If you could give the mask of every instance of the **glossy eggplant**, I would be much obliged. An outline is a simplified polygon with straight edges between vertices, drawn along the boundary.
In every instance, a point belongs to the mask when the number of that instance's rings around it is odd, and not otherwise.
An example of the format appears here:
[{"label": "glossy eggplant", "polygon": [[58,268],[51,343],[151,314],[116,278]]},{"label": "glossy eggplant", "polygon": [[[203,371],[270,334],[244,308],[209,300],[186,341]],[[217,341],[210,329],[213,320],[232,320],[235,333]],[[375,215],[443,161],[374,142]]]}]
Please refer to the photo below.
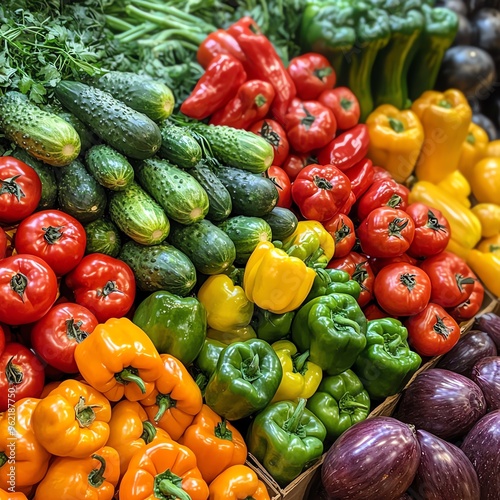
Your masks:
[{"label": "glossy eggplant", "polygon": [[480,500],[480,486],[476,471],[470,461],[460,448],[424,430],[417,430],[417,437],[421,450],[420,463],[414,480],[409,490],[410,495],[427,500],[455,500],[459,499]]},{"label": "glossy eggplant", "polygon": [[471,22],[475,35],[475,45],[489,52],[495,60],[500,54],[500,11],[495,8],[487,8],[489,7],[478,10],[472,17]]},{"label": "glossy eggplant", "polygon": [[487,333],[496,345],[498,350],[500,350],[500,317],[494,313],[486,313],[477,317],[475,321],[475,328],[483,331]]},{"label": "glossy eggplant", "polygon": [[424,429],[443,439],[452,439],[468,432],[472,427],[486,412],[486,401],[480,388],[471,380],[457,373],[448,370],[433,368],[419,374],[415,379],[403,392],[395,417],[420,429]]},{"label": "glossy eggplant", "polygon": [[477,125],[484,129],[487,134],[490,141],[496,140],[498,136],[498,131],[495,125],[492,120],[485,115],[481,113],[474,113],[472,117],[472,121]]},{"label": "glossy eggplant", "polygon": [[485,357],[490,356],[496,356],[497,349],[493,341],[486,332],[478,330],[473,330],[466,335],[460,338],[457,344],[439,360],[437,367],[455,372],[470,378],[472,369],[476,362]]},{"label": "glossy eggplant", "polygon": [[500,410],[500,356],[490,356],[480,360],[473,366],[471,379],[479,386],[483,393],[486,401],[488,411]]},{"label": "glossy eggplant", "polygon": [[413,428],[391,417],[376,417],[356,424],[350,428],[336,440],[325,457],[321,472],[321,480],[330,500],[395,500],[404,494],[413,481],[420,459],[420,448]]},{"label": "glossy eggplant", "polygon": [[481,489],[481,500],[498,500],[500,489],[500,410],[496,410],[486,415],[478,421],[474,427],[470,431],[462,444],[461,448],[474,466],[478,476]]},{"label": "glossy eggplant", "polygon": [[474,32],[471,24],[468,18],[464,14],[457,13],[458,21],[458,30],[454,39],[453,44],[454,46],[465,45],[471,45],[473,38]]}]

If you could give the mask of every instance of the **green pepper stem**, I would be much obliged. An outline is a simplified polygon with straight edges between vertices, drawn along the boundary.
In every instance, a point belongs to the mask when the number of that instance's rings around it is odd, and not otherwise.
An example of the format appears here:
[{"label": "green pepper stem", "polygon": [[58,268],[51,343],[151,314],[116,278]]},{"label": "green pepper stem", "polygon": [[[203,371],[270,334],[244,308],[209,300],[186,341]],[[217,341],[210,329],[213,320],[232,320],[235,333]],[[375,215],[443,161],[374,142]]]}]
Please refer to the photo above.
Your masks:
[{"label": "green pepper stem", "polygon": [[119,383],[126,385],[131,382],[136,383],[141,391],[142,395],[146,393],[146,387],[144,381],[133,371],[137,372],[137,370],[130,368],[125,368],[120,372],[114,375]]},{"label": "green pepper stem", "polygon": [[98,460],[100,463],[100,467],[97,469],[93,469],[88,475],[88,481],[91,486],[95,488],[99,488],[105,480],[104,474],[106,467],[106,462],[104,458],[97,454],[93,454],[91,458]]},{"label": "green pepper stem", "polygon": [[309,350],[308,350],[303,353],[302,354],[293,356],[292,361],[293,359],[293,370],[294,372],[303,374],[303,371],[305,371],[306,364],[309,357]]},{"label": "green pepper stem", "polygon": [[147,420],[143,422],[143,432],[140,437],[144,440],[145,444],[150,444],[156,436],[157,431],[153,424],[149,421],[148,422]]},{"label": "green pepper stem", "polygon": [[24,375],[23,371],[18,366],[13,363],[14,357],[13,355],[8,361],[5,370],[5,374],[7,381],[9,385],[19,385],[23,381]]},{"label": "green pepper stem", "polygon": [[346,393],[339,399],[339,408],[341,412],[349,413],[351,414],[357,409],[368,410],[368,408],[365,404],[357,402],[351,394]]},{"label": "green pepper stem", "polygon": [[470,144],[474,145],[476,141],[474,134],[469,132],[466,138],[466,142]]},{"label": "green pepper stem", "polygon": [[7,464],[8,458],[4,451],[0,452],[0,469],[6,462]]},{"label": "green pepper stem", "polygon": [[443,99],[438,102],[438,106],[445,108],[450,109],[452,108],[452,104],[448,101],[445,99]]},{"label": "green pepper stem", "polygon": [[155,477],[154,492],[155,496],[160,499],[165,497],[170,499],[171,498],[182,500],[192,500],[190,495],[182,488],[182,478],[174,474],[169,469]]},{"label": "green pepper stem", "polygon": [[227,423],[226,419],[223,418],[215,427],[214,432],[216,437],[220,439],[229,440],[227,441],[232,441],[232,432],[227,427]]},{"label": "green pepper stem", "polygon": [[291,417],[286,420],[283,426],[284,430],[290,433],[296,433],[300,425],[304,412],[306,405],[307,400],[304,398],[299,398],[297,405]]},{"label": "green pepper stem", "polygon": [[208,383],[208,378],[205,374],[200,372],[196,377],[195,382],[196,384],[200,389],[202,392],[206,387],[206,386]]},{"label": "green pepper stem", "polygon": [[172,399],[170,395],[164,394],[159,393],[156,398],[156,403],[158,407],[158,411],[154,418],[154,422],[159,422],[164,415],[167,410],[171,408],[176,406],[176,400]]},{"label": "green pepper stem", "polygon": [[260,375],[260,367],[259,363],[260,363],[259,355],[255,354],[249,363],[246,359],[241,368],[242,375],[245,380],[251,381],[257,379]]},{"label": "green pepper stem", "polygon": [[390,117],[388,117],[389,124],[393,131],[400,133],[404,131],[405,129],[403,124],[400,120]]},{"label": "green pepper stem", "polygon": [[80,395],[78,403],[74,406],[75,413],[75,417],[79,424],[79,426],[83,428],[90,427],[95,420],[96,416],[93,408],[100,408],[100,405],[85,405],[85,398]]}]

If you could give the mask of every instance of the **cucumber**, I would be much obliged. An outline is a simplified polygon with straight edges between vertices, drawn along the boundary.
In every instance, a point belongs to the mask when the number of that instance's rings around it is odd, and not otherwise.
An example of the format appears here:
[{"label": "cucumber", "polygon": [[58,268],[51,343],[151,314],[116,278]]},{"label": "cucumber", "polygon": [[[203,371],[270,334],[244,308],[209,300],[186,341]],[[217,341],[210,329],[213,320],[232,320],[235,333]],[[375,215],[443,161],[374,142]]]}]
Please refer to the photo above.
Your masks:
[{"label": "cucumber", "polygon": [[113,222],[117,225],[119,229],[136,242],[145,245],[154,245],[160,243],[168,236],[170,229],[170,223],[166,215],[162,209],[136,182],[132,182],[125,190],[113,192],[109,206],[109,214]]},{"label": "cucumber", "polygon": [[200,122],[190,126],[191,130],[199,134],[208,144],[215,158],[224,164],[243,169],[253,173],[261,173],[267,170],[271,166],[274,159],[274,151],[270,143],[260,136],[247,131],[226,126],[212,125],[207,125]]},{"label": "cucumber", "polygon": [[262,217],[269,225],[271,227],[272,235],[272,239],[282,241],[292,234],[296,229],[298,224],[298,220],[294,213],[289,209],[280,207],[276,207],[269,213]]},{"label": "cucumber", "polygon": [[235,263],[239,265],[245,265],[251,254],[259,243],[263,241],[272,241],[272,233],[271,228],[267,222],[260,218],[243,216],[236,216],[230,218],[218,225],[230,238],[234,243],[236,251],[236,256]]},{"label": "cucumber", "polygon": [[214,222],[219,222],[227,218],[230,214],[232,210],[232,204],[231,197],[228,191],[212,170],[201,162],[197,165],[189,170],[189,174],[193,176],[205,190],[207,194],[209,202],[209,209],[206,218]]},{"label": "cucumber", "polygon": [[36,210],[44,210],[54,208],[57,202],[57,183],[54,169],[50,166],[32,157],[23,149],[16,147],[11,154],[12,156],[25,163],[34,169],[40,178],[42,185],[41,198]]},{"label": "cucumber", "polygon": [[168,217],[182,224],[192,224],[204,218],[209,208],[209,200],[207,194],[196,179],[180,168],[176,167],[166,160],[153,158],[144,161],[136,166],[136,175],[140,184],[165,211]]},{"label": "cucumber", "polygon": [[86,233],[87,240],[86,243],[86,253],[102,253],[116,258],[121,248],[121,240],[120,233],[115,224],[108,220],[101,218],[89,223],[84,226]]},{"label": "cucumber", "polygon": [[122,248],[119,257],[131,267],[135,275],[137,287],[144,291],[152,291],[165,290],[180,296],[185,296],[189,294],[196,284],[196,271],[194,265],[184,253],[172,246],[165,243],[153,246],[145,246],[129,241]]},{"label": "cucumber", "polygon": [[114,191],[120,191],[125,189],[134,179],[134,170],[126,157],[109,146],[104,144],[92,147],[86,154],[86,160],[87,168],[101,186]]},{"label": "cucumber", "polygon": [[78,82],[68,81],[60,81],[55,88],[55,94],[63,106],[71,112],[84,123],[104,141],[118,151],[132,158],[143,159],[153,156],[161,145],[161,135],[157,124],[145,115],[131,108],[108,93]]},{"label": "cucumber", "polygon": [[74,127],[55,114],[41,109],[29,101],[25,95],[14,91],[9,91],[0,97],[0,127],[4,132],[6,137],[28,152],[33,157],[53,166],[66,166],[78,157],[81,147],[80,137]]},{"label": "cucumber", "polygon": [[260,217],[270,212],[275,206],[278,200],[279,195],[276,186],[270,179],[257,175],[252,174],[241,169],[230,167],[224,167],[216,170],[215,173],[230,194],[232,202],[232,214]]},{"label": "cucumber", "polygon": [[169,242],[188,256],[193,263],[196,269],[201,273],[209,275],[218,274],[227,269],[234,261],[236,256],[236,252],[234,244],[227,234],[209,221],[205,219],[189,226],[173,225],[169,238]]},{"label": "cucumber", "polygon": [[190,132],[186,128],[180,127],[166,121],[160,127],[162,142],[158,155],[183,168],[193,168],[202,158],[202,150],[199,144]]},{"label": "cucumber", "polygon": [[100,218],[104,213],[107,202],[107,198],[104,189],[90,174],[86,169],[82,162],[76,160],[64,168],[57,170],[58,184],[58,200],[59,208],[74,217],[83,224],[91,222]]},{"label": "cucumber", "polygon": [[111,94],[115,98],[121,101],[131,108],[139,112],[144,114],[155,121],[160,121],[169,117],[172,113],[175,103],[172,91],[164,83],[157,81],[146,75],[141,75],[130,72],[110,71],[91,83],[92,85]]}]

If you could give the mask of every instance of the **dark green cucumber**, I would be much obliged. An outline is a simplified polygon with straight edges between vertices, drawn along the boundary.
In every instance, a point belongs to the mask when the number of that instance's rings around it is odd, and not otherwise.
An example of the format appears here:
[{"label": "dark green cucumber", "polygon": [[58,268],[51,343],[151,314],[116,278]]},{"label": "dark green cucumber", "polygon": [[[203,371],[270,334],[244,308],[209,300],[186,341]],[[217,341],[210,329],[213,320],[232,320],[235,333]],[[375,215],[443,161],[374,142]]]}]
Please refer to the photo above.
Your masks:
[{"label": "dark green cucumber", "polygon": [[202,150],[199,144],[187,128],[177,126],[167,121],[160,126],[162,142],[158,155],[183,168],[193,168],[202,158]]},{"label": "dark green cucumber", "polygon": [[209,201],[209,209],[206,218],[214,222],[219,222],[227,218],[230,214],[232,210],[232,204],[231,197],[228,191],[212,170],[201,162],[197,165],[189,170],[189,174],[193,176],[206,191]]},{"label": "dark green cucumber", "polygon": [[87,238],[86,245],[86,253],[102,253],[113,257],[117,257],[121,248],[121,239],[119,230],[114,223],[108,220],[101,218],[89,223],[84,226],[85,228]]},{"label": "dark green cucumber", "polygon": [[209,208],[209,200],[206,192],[194,177],[166,160],[153,158],[144,161],[136,166],[136,175],[139,183],[159,204],[165,211],[168,217],[182,224],[192,224],[204,218]]},{"label": "dark green cucumber", "polygon": [[196,284],[196,271],[194,265],[185,254],[173,246],[166,244],[151,246],[145,246],[129,241],[122,248],[119,257],[131,267],[135,275],[137,287],[144,291],[153,291],[164,290],[182,296],[188,295]]},{"label": "dark green cucumber", "polygon": [[32,167],[36,172],[41,180],[42,186],[41,198],[36,210],[44,210],[54,208],[57,202],[57,183],[54,169],[50,166],[34,158],[24,150],[18,147],[17,146],[11,154],[14,157]]},{"label": "dark green cucumber", "polygon": [[297,227],[298,223],[298,219],[292,211],[286,208],[276,207],[269,213],[262,217],[269,225],[271,227],[272,235],[272,239],[282,241],[293,233]]},{"label": "dark green cucumber", "polygon": [[172,113],[175,103],[172,91],[165,84],[146,75],[141,75],[130,72],[110,71],[91,83],[92,85],[104,91],[109,92],[112,96],[121,101],[131,108],[146,115],[154,121],[160,121],[169,117]]},{"label": "dark green cucumber", "polygon": [[88,223],[98,219],[102,216],[105,210],[107,202],[106,194],[104,189],[90,174],[86,169],[82,162],[75,160],[69,165],[63,168],[57,170],[58,186],[58,200],[59,208],[74,217],[82,223]]},{"label": "dark green cucumber", "polygon": [[188,226],[173,225],[169,238],[169,242],[188,256],[193,263],[196,269],[201,273],[211,275],[220,273],[227,269],[235,260],[236,253],[234,244],[227,234],[209,221],[205,219]]},{"label": "dark green cucumber", "polygon": [[125,190],[114,192],[111,198],[109,206],[109,214],[113,222],[117,225],[119,229],[136,242],[145,245],[155,245],[162,242],[168,235],[170,230],[170,223],[164,211],[136,182],[132,182]]},{"label": "dark green cucumber", "polygon": [[275,206],[278,200],[279,195],[275,184],[269,179],[259,175],[255,175],[241,169],[230,167],[221,167],[214,172],[228,191],[231,197],[233,214],[260,217],[270,212]]},{"label": "dark green cucumber", "polygon": [[236,256],[235,263],[239,265],[245,265],[251,254],[259,243],[263,241],[272,241],[272,233],[271,228],[265,220],[256,217],[236,216],[228,219],[218,225],[230,238],[234,243],[236,251]]},{"label": "dark green cucumber", "polygon": [[108,93],[96,88],[78,82],[68,81],[60,81],[56,87],[55,94],[61,104],[95,132],[100,138],[118,151],[132,158],[143,159],[153,156],[161,145],[161,135],[157,124],[144,114],[134,110]]},{"label": "dark green cucumber", "polygon": [[134,179],[134,172],[133,168],[125,156],[118,152],[114,149],[107,145],[100,145],[94,146],[86,153],[86,162],[88,170],[92,174],[99,184],[108,189],[115,191],[120,191],[125,189]]},{"label": "dark green cucumber", "polygon": [[41,109],[29,101],[26,96],[18,92],[10,91],[0,97],[0,127],[4,132],[7,138],[11,140],[35,158],[53,166],[66,166],[76,159],[81,149],[80,137],[74,127],[60,117],[55,114]]}]

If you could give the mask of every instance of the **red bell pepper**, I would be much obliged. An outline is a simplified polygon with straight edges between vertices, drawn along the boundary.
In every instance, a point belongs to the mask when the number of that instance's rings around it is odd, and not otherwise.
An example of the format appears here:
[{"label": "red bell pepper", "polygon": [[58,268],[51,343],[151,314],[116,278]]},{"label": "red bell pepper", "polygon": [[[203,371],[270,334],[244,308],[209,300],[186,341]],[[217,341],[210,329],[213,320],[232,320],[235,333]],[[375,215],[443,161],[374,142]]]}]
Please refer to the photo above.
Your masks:
[{"label": "red bell pepper", "polygon": [[240,86],[235,97],[227,103],[225,107],[215,112],[210,119],[210,124],[219,125],[224,125],[240,129],[249,129],[253,123],[264,118],[267,114],[275,96],[275,92],[273,87],[270,83],[259,80],[248,80]]},{"label": "red bell pepper", "polygon": [[335,243],[335,249],[333,257],[335,259],[344,257],[350,253],[356,242],[356,237],[353,223],[347,215],[343,214],[338,214],[331,219],[323,223],[324,228],[329,232],[334,239]]},{"label": "red bell pepper", "polygon": [[291,182],[293,182],[302,169],[311,164],[317,163],[317,160],[307,154],[289,154],[282,165],[281,165],[283,169],[287,174]]},{"label": "red bell pepper", "polygon": [[345,171],[345,174],[349,179],[351,183],[351,189],[357,199],[359,199],[368,189],[372,184],[374,173],[371,159],[364,158],[354,166]]},{"label": "red bell pepper", "polygon": [[471,319],[480,311],[483,301],[485,292],[484,287],[474,274],[472,274],[476,279],[472,293],[464,302],[453,308],[447,310],[454,320],[458,322],[466,321]]},{"label": "red bell pepper", "polygon": [[296,57],[291,60],[288,67],[288,71],[295,85],[298,97],[303,100],[316,100],[321,93],[326,90],[334,88],[336,81],[336,73],[326,57],[320,54],[311,52]]},{"label": "red bell pepper", "polygon": [[277,188],[279,196],[276,206],[284,208],[290,208],[292,204],[291,189],[291,183],[289,178],[285,171],[281,168],[273,165],[266,171],[266,175],[269,179],[273,181]]},{"label": "red bell pepper", "polygon": [[391,174],[385,169],[379,166],[373,166],[374,177],[373,178],[373,182],[376,182],[380,180],[390,179],[393,180],[393,178]]},{"label": "red bell pepper", "polygon": [[360,110],[359,103],[356,97],[350,89],[346,87],[337,87],[339,88],[326,90],[322,92],[318,99],[325,106],[332,110],[337,122],[338,128],[342,130],[347,130],[353,127],[359,122],[360,114]]},{"label": "red bell pepper", "polygon": [[208,35],[200,45],[197,52],[197,61],[205,70],[213,59],[220,54],[224,54],[231,55],[243,63],[245,60],[245,56],[238,43],[235,38],[226,31],[221,29],[218,29]]},{"label": "red bell pepper", "polygon": [[335,135],[337,126],[333,113],[323,105],[316,101],[301,101],[297,99],[291,105],[285,117],[285,127],[290,144],[295,151],[305,153],[318,149],[326,145]]},{"label": "red bell pepper", "polygon": [[365,157],[368,151],[369,141],[368,127],[364,124],[359,124],[338,136],[318,152],[318,160],[320,164],[331,164],[344,171],[354,166]]},{"label": "red bell pepper", "polygon": [[247,77],[243,66],[239,60],[232,56],[227,54],[220,54],[211,61],[206,70],[187,99],[181,104],[180,111],[187,116],[200,120],[206,118],[225,105],[233,98],[239,88],[245,81]]},{"label": "red bell pepper", "polygon": [[271,145],[274,151],[274,156],[273,165],[280,166],[285,160],[289,152],[289,144],[286,133],[280,124],[274,120],[268,119],[255,122],[250,129],[250,131],[266,139]]},{"label": "red bell pepper", "polygon": [[356,202],[356,198],[353,192],[351,191],[348,198],[344,204],[339,210],[339,213],[342,214],[349,215],[350,212],[353,206]]},{"label": "red bell pepper", "polygon": [[227,28],[227,33],[231,35],[234,39],[238,39],[240,35],[245,34],[249,35],[256,34],[262,34],[262,33],[257,23],[249,16],[244,16],[234,23]]}]

